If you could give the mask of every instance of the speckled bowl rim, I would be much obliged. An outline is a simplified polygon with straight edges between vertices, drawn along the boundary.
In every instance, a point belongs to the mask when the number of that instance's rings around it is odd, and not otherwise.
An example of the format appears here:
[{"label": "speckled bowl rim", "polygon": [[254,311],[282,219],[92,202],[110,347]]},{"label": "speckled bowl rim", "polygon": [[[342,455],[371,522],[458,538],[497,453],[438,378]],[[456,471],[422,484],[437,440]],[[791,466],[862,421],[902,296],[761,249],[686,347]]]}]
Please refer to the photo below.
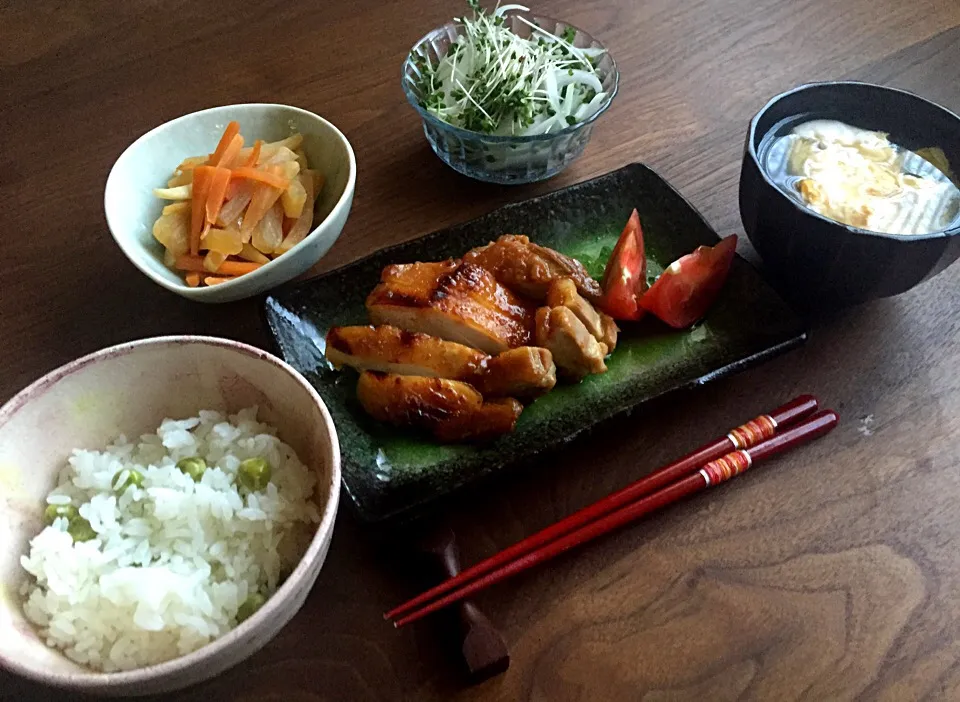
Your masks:
[{"label": "speckled bowl rim", "polygon": [[439,31],[463,26],[452,20],[432,30],[419,39],[407,53],[401,66],[401,86],[408,101],[426,123],[428,122],[439,129],[456,135],[463,139],[476,140],[494,144],[524,144],[549,141],[578,131],[597,120],[611,105],[619,90],[620,72],[614,57],[604,44],[583,29],[564,21],[541,15],[530,15],[532,21],[546,21],[567,26],[589,38],[605,51],[611,62],[609,76],[612,80],[612,85],[606,98],[596,112],[584,121],[576,123],[556,132],[526,136],[516,135],[491,135],[465,129],[445,122],[420,106],[418,98],[407,83],[406,68],[414,51]]},{"label": "speckled bowl rim", "polygon": [[193,652],[164,662],[127,671],[107,673],[93,671],[73,673],[45,672],[23,666],[16,660],[0,657],[0,666],[23,677],[53,686],[87,692],[94,692],[113,686],[149,681],[203,665],[218,652],[233,645],[239,637],[257,628],[275,615],[281,601],[289,597],[308,575],[309,565],[317,559],[334,525],[341,485],[341,461],[338,437],[331,415],[317,392],[296,369],[270,353],[244,343],[221,338],[196,335],[172,335],[137,340],[105,348],[74,360],[48,373],[29,385],[0,407],[0,427],[6,424],[15,413],[27,403],[62,380],[94,363],[134,353],[143,348],[194,344],[212,346],[236,352],[270,364],[285,372],[304,389],[320,410],[331,443],[329,496],[310,544],[290,576],[255,614],[227,633]]},{"label": "speckled bowl rim", "polygon": [[802,215],[811,217],[844,229],[855,235],[884,238],[899,241],[917,241],[950,237],[960,233],[960,219],[952,226],[926,234],[895,234],[879,232],[848,225],[820,214],[789,197],[770,177],[761,163],[755,147],[758,123],[773,106],[784,99],[798,93],[834,86],[847,86],[872,89],[882,92],[899,94],[911,99],[924,103],[929,107],[942,112],[957,123],[957,129],[960,130],[960,116],[943,106],[909,91],[860,81],[822,81],[804,84],[772,97],[751,119],[747,136],[746,152],[766,183],[774,189],[778,195],[788,202]]},{"label": "speckled bowl rim", "polygon": [[[355,190],[357,167],[355,153],[349,141],[340,129],[330,122],[317,114],[305,109],[280,103],[238,103],[211,107],[189,113],[163,123],[145,132],[124,149],[112,165],[105,184],[103,201],[104,213],[111,235],[117,245],[134,266],[154,282],[173,292],[189,292],[189,300],[202,301],[207,297],[217,297],[223,293],[211,292],[215,290],[225,291],[236,285],[241,276],[212,287],[202,287],[192,288],[185,283],[173,282],[157,274],[139,262],[128,252],[128,248],[141,246],[132,240],[122,241],[115,231],[107,201],[107,197],[119,161],[129,152],[156,132],[175,124],[191,120],[201,115],[240,108],[273,108],[291,111],[316,120],[328,126],[337,136],[347,151],[349,170],[343,191],[328,215],[313,227],[307,236],[282,256],[293,256],[307,248],[309,242],[316,239],[324,225],[350,206]],[[279,257],[241,277],[248,283],[263,275],[265,270],[272,269],[274,262],[283,258]],[[251,297],[261,293],[254,293],[246,297]]]}]

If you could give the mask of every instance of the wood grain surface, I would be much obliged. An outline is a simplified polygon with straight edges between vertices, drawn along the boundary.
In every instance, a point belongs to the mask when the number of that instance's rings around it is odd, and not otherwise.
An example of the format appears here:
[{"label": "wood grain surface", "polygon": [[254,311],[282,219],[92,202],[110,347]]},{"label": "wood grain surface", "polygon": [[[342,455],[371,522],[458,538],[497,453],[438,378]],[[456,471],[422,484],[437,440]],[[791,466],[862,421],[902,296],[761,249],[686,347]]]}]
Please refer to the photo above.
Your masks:
[{"label": "wood grain surface", "polygon": [[[905,295],[814,319],[808,346],[761,367],[612,422],[562,451],[451,501],[441,517],[457,530],[465,564],[490,554],[799,392],[814,392],[843,415],[831,437],[484,594],[476,601],[501,628],[512,650],[508,673],[476,687],[464,687],[442,618],[396,632],[379,615],[426,584],[400,551],[369,537],[344,508],[326,565],[304,609],[278,637],[245,665],[169,700],[381,701],[872,700],[960,700],[960,471],[960,265]],[[622,71],[622,89],[581,160],[549,184],[518,188],[487,186],[454,175],[432,155],[398,84],[404,53],[422,34],[463,10],[458,2],[357,0],[239,3],[229,9],[213,0],[0,2],[0,203],[3,254],[0,293],[0,401],[60,363],[109,344],[158,334],[200,332],[266,345],[257,300],[209,308],[168,294],[134,269],[112,243],[102,213],[102,188],[113,160],[137,135],[175,116],[211,105],[274,100],[315,110],[342,128],[355,147],[359,168],[355,205],[344,234],[317,270],[330,269],[377,249],[636,161],[646,161],[678,187],[722,234],[740,229],[735,188],[748,118],[773,94],[806,81],[853,77],[906,88],[960,111],[960,2],[950,0],[541,0],[536,10],[580,25],[609,45]],[[0,699],[24,702],[70,698],[0,671]]]}]

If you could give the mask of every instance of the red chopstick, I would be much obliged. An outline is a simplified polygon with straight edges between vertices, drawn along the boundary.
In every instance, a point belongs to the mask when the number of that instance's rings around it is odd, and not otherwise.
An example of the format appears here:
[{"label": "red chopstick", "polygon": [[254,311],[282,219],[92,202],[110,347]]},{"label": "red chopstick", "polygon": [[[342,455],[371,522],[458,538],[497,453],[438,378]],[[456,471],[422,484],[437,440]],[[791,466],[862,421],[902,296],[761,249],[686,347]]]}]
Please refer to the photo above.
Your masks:
[{"label": "red chopstick", "polygon": [[762,415],[676,461],[661,468],[618,491],[584,508],[463,571],[456,577],[449,579],[386,613],[383,617],[388,620],[395,619],[448,592],[552,541],[639,498],[665,486],[734,450],[749,448],[772,436],[778,428],[790,426],[815,411],[819,405],[817,399],[810,395],[801,395],[767,415]]},{"label": "red chopstick", "polygon": [[833,410],[822,410],[799,424],[760,443],[748,450],[739,449],[706,464],[697,472],[681,479],[669,486],[552,541],[539,550],[530,552],[418,609],[394,622],[397,628],[413,622],[492,585],[557,556],[574,547],[587,542],[696,492],[723,482],[745,471],[755,462],[768,458],[825,434],[835,427],[839,419]]}]

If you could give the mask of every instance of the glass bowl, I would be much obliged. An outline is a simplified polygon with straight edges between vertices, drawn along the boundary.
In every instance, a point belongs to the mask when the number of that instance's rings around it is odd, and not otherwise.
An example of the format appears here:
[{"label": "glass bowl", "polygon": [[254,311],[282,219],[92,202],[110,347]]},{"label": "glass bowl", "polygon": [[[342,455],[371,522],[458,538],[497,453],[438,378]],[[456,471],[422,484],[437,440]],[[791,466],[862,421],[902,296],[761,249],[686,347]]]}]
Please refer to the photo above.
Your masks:
[{"label": "glass bowl", "polygon": [[[561,172],[581,155],[590,138],[594,122],[610,105],[618,90],[619,73],[611,55],[605,51],[596,67],[606,96],[596,113],[584,121],[553,133],[529,136],[489,135],[464,129],[444,122],[421,106],[421,96],[416,86],[420,73],[415,61],[416,57],[427,58],[435,65],[444,55],[463,29],[461,25],[451,22],[430,32],[415,45],[405,60],[402,71],[402,85],[408,101],[421,116],[426,137],[436,155],[453,169],[467,176],[481,181],[502,184],[520,184],[546,180]],[[525,16],[528,20],[556,35],[560,35],[568,28],[575,30],[573,45],[578,48],[606,48],[588,34],[569,24],[545,17]],[[512,31],[522,37],[529,37],[534,30],[519,20],[514,13],[505,17]]]}]

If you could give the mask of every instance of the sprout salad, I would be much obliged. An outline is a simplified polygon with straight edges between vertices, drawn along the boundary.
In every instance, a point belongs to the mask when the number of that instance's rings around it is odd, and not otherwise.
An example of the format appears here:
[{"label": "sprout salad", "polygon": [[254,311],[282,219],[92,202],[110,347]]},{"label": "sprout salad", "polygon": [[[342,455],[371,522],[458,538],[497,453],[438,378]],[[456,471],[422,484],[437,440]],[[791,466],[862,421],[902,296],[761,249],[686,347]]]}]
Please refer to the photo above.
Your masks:
[{"label": "sprout salad", "polygon": [[508,27],[505,15],[511,11],[528,12],[528,8],[514,4],[500,6],[489,14],[480,7],[478,0],[468,0],[474,16],[455,19],[462,27],[462,32],[443,57],[434,62],[426,55],[413,54],[411,58],[419,72],[415,86],[423,108],[448,124],[481,134],[504,136],[528,136],[554,133],[587,120],[601,109],[606,96],[596,67],[604,53],[603,48],[578,48],[573,45],[575,30],[569,27],[557,36],[519,14],[514,18],[532,28],[529,38],[520,37]]}]

